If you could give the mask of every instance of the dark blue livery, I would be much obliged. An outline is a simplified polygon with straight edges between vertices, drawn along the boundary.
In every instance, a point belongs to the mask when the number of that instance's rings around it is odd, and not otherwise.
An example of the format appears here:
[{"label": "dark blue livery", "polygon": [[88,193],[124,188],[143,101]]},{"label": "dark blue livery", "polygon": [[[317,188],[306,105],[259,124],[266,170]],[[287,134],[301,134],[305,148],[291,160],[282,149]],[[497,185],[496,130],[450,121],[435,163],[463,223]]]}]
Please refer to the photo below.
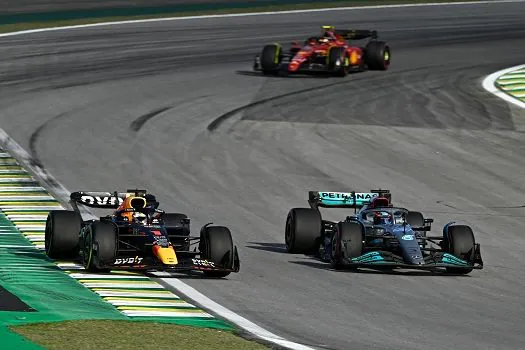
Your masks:
[{"label": "dark blue livery", "polygon": [[[286,221],[285,238],[287,251],[291,253],[315,253],[322,261],[329,262],[334,269],[362,267],[380,269],[402,268],[435,270],[442,269],[448,273],[461,274],[468,274],[474,269],[483,269],[483,264],[480,252],[480,245],[476,243],[472,229],[468,226],[451,222],[444,226],[442,236],[427,236],[434,219],[425,219],[421,213],[392,205],[390,190],[372,190],[363,193],[351,192],[329,192],[309,191],[309,200],[310,208],[295,208],[290,210]],[[334,222],[322,219],[319,207],[330,208],[353,208],[355,213],[346,217],[344,221]]]}]

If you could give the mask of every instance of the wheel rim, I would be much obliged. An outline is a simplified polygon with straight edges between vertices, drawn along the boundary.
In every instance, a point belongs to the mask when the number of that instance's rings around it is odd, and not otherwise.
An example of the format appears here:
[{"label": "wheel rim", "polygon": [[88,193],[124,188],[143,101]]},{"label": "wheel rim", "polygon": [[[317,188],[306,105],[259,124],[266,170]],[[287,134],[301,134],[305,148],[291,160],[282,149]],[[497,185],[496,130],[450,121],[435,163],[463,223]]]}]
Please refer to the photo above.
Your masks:
[{"label": "wheel rim", "polygon": [[385,67],[387,67],[389,66],[391,57],[389,49],[388,48],[384,50],[383,59],[383,63]]},{"label": "wheel rim", "polygon": [[92,264],[93,254],[93,244],[92,233],[91,229],[89,233],[86,237],[84,244],[84,252],[83,257],[85,268],[89,268]]},{"label": "wheel rim", "polygon": [[335,264],[339,263],[339,260],[340,254],[337,253],[341,253],[337,249],[340,248],[340,242],[339,231],[337,230],[334,235],[332,241],[332,250],[331,254],[332,262]]}]

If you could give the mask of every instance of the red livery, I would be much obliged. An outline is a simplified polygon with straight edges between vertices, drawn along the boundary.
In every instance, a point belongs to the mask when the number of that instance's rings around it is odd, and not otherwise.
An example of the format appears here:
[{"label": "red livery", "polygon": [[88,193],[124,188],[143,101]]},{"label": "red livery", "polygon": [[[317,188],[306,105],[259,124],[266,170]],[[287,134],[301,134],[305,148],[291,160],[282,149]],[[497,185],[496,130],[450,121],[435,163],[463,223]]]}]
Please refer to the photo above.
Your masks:
[{"label": "red livery", "polygon": [[[254,63],[254,70],[261,71],[266,75],[276,74],[280,72],[293,73],[323,72],[338,76],[346,76],[350,71],[377,70],[387,70],[390,64],[391,58],[390,48],[387,43],[377,40],[378,36],[377,31],[363,30],[335,30],[335,26],[322,26],[322,36],[309,38],[301,45],[294,41],[288,51],[284,51],[281,45],[277,43],[265,45],[260,54],[256,55]],[[351,45],[349,40],[361,40],[371,38],[365,47]]]}]

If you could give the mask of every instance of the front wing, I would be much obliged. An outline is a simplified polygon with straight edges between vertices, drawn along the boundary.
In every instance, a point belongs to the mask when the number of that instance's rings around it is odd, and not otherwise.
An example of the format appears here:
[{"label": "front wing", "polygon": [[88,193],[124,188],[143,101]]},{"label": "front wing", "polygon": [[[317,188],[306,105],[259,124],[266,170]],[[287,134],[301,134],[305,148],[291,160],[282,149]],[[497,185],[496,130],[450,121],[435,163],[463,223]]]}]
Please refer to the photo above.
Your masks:
[{"label": "front wing", "polygon": [[[330,70],[327,65],[316,63],[305,63],[296,71],[292,73],[296,74],[298,73],[313,72],[329,72]],[[289,58],[285,58],[277,67],[277,71],[284,72],[288,72],[289,74],[288,67],[290,62]],[[259,56],[256,56],[254,62],[253,69],[256,71],[262,71],[261,64],[260,66]]]},{"label": "front wing", "polygon": [[397,268],[416,269],[431,270],[441,268],[476,269],[483,269],[483,262],[479,253],[479,245],[477,245],[474,261],[470,262],[467,261],[445,252],[437,252],[424,258],[424,264],[411,264],[405,263],[402,257],[387,251],[374,251],[366,253],[358,257],[344,259],[344,265],[350,267],[358,267],[377,268],[384,267]]},{"label": "front wing", "polygon": [[197,258],[196,254],[181,256],[178,257],[178,264],[174,265],[169,265],[161,263],[157,257],[153,256],[147,256],[143,257],[137,256],[128,256],[130,257],[121,256],[113,263],[99,268],[107,268],[117,270],[165,271],[174,272],[208,271],[227,272],[239,272],[240,268],[240,260],[236,246],[234,249],[234,259],[233,266],[226,267],[204,259]]}]

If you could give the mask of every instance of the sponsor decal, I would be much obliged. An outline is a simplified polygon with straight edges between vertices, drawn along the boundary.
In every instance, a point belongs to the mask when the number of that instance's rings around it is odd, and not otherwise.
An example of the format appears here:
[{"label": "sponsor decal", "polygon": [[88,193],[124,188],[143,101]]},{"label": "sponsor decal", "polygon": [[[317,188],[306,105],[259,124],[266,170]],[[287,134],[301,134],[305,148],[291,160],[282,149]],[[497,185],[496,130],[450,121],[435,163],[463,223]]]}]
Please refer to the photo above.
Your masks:
[{"label": "sponsor decal", "polygon": [[216,267],[214,263],[207,260],[196,259],[194,258],[193,257],[192,261],[194,265],[199,266],[208,267],[212,267],[212,268]]},{"label": "sponsor decal", "polygon": [[[351,193],[333,192],[319,192],[321,199],[340,200],[352,200],[353,198]],[[379,194],[375,193],[355,193],[355,196],[356,200],[360,200],[361,201],[366,200],[370,200],[373,198],[378,197]]]},{"label": "sponsor decal", "polygon": [[121,198],[117,198],[113,196],[98,196],[82,195],[80,201],[82,202],[91,205],[105,206],[110,205],[114,206],[114,205],[123,203],[123,199]]},{"label": "sponsor decal", "polygon": [[415,236],[413,235],[407,234],[409,235],[404,235],[400,238],[403,240],[414,240],[415,238]]},{"label": "sponsor decal", "polygon": [[153,237],[155,241],[159,246],[163,247],[167,247],[169,246],[169,242],[167,238],[164,236],[160,236],[154,235]]},{"label": "sponsor decal", "polygon": [[136,264],[140,264],[144,258],[137,256],[134,257],[124,258],[120,258],[115,260],[114,265],[119,265]]}]

